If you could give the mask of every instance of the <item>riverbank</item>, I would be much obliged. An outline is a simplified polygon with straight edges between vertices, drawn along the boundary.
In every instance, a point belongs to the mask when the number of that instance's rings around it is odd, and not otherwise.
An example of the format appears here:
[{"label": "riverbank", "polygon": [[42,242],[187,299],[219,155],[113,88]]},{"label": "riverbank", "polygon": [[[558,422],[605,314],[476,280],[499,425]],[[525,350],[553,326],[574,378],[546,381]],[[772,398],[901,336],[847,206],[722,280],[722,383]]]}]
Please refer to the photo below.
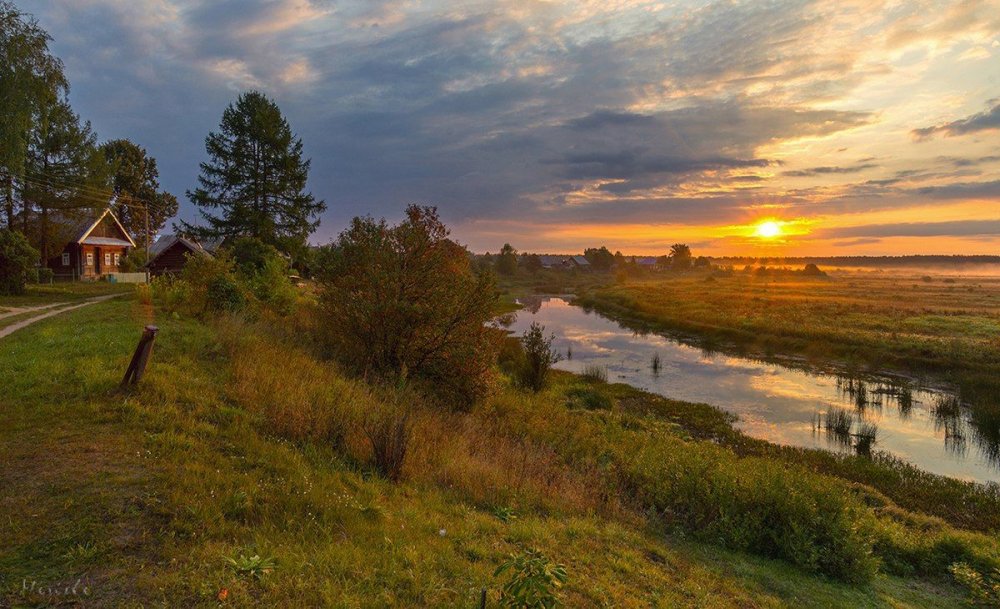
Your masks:
[{"label": "riverbank", "polygon": [[[7,338],[0,348],[0,364],[15,380],[0,386],[0,438],[8,448],[1,471],[6,519],[0,523],[0,599],[16,604],[44,603],[35,591],[21,591],[22,579],[56,586],[83,578],[89,583],[87,605],[157,604],[195,606],[471,606],[482,588],[496,601],[499,564],[530,546],[567,568],[568,583],[560,593],[566,606],[815,607],[950,607],[961,601],[948,569],[955,563],[970,563],[983,572],[1000,561],[993,540],[895,503],[875,490],[773,455],[751,453],[722,413],[709,407],[675,401],[562,373],[539,395],[519,390],[501,376],[494,394],[466,414],[415,405],[410,449],[399,483],[377,474],[364,430],[352,423],[357,413],[384,408],[392,394],[346,375],[295,341],[293,320],[230,318],[208,322],[167,313],[133,299],[114,299],[46,320]],[[160,326],[153,362],[139,390],[129,395],[114,392],[142,326],[152,320]]]},{"label": "riverbank", "polygon": [[794,355],[816,366],[832,361],[844,369],[862,371],[896,370],[913,375],[934,374],[961,388],[964,401],[986,406],[1000,404],[1000,286],[1000,279],[981,277],[929,277],[882,273],[851,274],[809,279],[741,273],[708,272],[689,275],[663,275],[578,290],[577,304],[594,309],[634,327],[650,331],[677,332],[694,336],[705,348],[726,348],[767,357]]}]

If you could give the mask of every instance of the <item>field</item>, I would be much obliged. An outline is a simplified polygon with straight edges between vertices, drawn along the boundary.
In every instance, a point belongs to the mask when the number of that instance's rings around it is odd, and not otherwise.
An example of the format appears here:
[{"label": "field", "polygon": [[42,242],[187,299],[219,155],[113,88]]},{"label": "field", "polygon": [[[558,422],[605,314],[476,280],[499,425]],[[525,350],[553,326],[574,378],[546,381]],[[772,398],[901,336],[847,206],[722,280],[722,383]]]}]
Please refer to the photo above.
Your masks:
[{"label": "field", "polygon": [[[898,506],[890,498],[892,465],[865,464],[873,472],[865,487],[794,455],[742,438],[720,412],[562,373],[537,396],[502,383],[493,396],[467,414],[417,408],[410,450],[400,483],[377,474],[362,428],[349,422],[401,399],[346,375],[314,354],[275,320],[223,319],[209,322],[172,314],[130,297],[103,302],[40,322],[0,341],[0,368],[12,374],[0,387],[3,505],[0,533],[0,604],[46,605],[54,591],[82,582],[87,606],[473,606],[484,587],[493,607],[501,581],[494,571],[509,556],[532,546],[566,567],[569,581],[559,595],[566,606],[815,607],[954,607],[963,594],[947,572],[951,563],[1000,564],[994,541],[973,531],[992,527],[974,516],[984,504],[932,505],[928,511]],[[154,321],[161,327],[150,370],[138,392],[114,391],[143,325]],[[732,521],[751,504],[789,521]],[[909,479],[910,488],[933,496],[934,480]],[[841,469],[857,470],[848,457]]]},{"label": "field", "polygon": [[736,272],[683,275],[632,279],[580,291],[579,303],[641,328],[682,333],[708,349],[728,349],[767,357],[795,355],[819,366],[834,363],[849,370],[896,370],[914,374],[927,374],[960,386],[968,402],[997,403],[1000,389],[996,382],[1000,368],[1000,279],[993,277],[938,277],[897,273],[853,273],[814,278]]}]

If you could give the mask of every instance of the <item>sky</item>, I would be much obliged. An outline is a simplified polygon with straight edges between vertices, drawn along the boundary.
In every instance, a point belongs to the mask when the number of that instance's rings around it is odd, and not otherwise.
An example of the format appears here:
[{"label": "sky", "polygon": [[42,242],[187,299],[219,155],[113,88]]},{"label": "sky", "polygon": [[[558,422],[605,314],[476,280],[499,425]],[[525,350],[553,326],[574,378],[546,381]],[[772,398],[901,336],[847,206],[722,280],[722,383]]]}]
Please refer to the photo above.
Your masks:
[{"label": "sky", "polygon": [[[195,187],[206,135],[217,128],[222,112],[243,90],[259,89],[277,101],[312,160],[309,189],[329,206],[312,241],[327,244],[358,214],[397,220],[408,203],[436,205],[456,240],[476,251],[497,251],[505,241],[522,251],[572,253],[597,244],[630,254],[662,254],[675,242],[687,242],[698,255],[1000,254],[1000,1],[767,0],[714,2],[621,0],[429,0],[15,0],[53,36],[52,50],[65,61],[72,104],[103,139],[128,137],[146,148],[159,162],[162,186],[178,196],[185,220],[197,215],[183,193]],[[776,237],[762,238],[757,227],[770,220],[780,229]]]}]

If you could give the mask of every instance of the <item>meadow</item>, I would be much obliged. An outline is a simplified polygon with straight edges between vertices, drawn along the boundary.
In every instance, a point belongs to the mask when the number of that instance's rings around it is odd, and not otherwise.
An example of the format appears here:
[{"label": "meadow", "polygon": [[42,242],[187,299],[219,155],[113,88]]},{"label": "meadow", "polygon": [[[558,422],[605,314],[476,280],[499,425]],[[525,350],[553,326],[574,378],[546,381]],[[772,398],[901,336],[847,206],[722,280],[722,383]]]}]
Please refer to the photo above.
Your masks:
[{"label": "meadow", "polygon": [[[558,594],[565,606],[818,607],[953,607],[968,593],[950,573],[955,564],[987,575],[1000,561],[991,524],[981,516],[991,505],[943,496],[927,509],[894,501],[890,480],[900,469],[854,457],[804,456],[742,437],[724,414],[708,406],[680,403],[602,381],[560,373],[538,394],[519,389],[503,374],[491,395],[467,412],[440,410],[407,389],[372,384],[344,373],[306,338],[315,307],[306,299],[288,317],[270,313],[199,318],[159,304],[144,290],[136,298],[116,299],[45,320],[0,341],[0,365],[9,381],[0,385],[0,439],[3,443],[4,520],[0,521],[0,598],[10,605],[51,604],[53,592],[83,581],[88,606],[475,606],[482,588],[494,607],[505,576],[495,569],[530,548],[565,567],[567,582]],[[380,470],[371,435],[373,419],[408,406],[412,433],[398,482]],[[115,391],[142,326],[152,321],[161,326],[150,371],[136,392]],[[905,484],[929,498],[940,481],[913,475]],[[863,467],[875,472],[863,484],[842,473]]]},{"label": "meadow", "polygon": [[810,278],[794,275],[717,271],[686,274],[664,274],[624,280],[578,290],[578,303],[642,328],[686,334],[707,348],[728,348],[759,356],[797,356],[813,364],[835,363],[847,369],[893,369],[916,373],[934,373],[948,380],[967,383],[969,392],[976,391],[976,381],[985,380],[1000,369],[1000,277],[947,277],[895,272],[860,272]]}]

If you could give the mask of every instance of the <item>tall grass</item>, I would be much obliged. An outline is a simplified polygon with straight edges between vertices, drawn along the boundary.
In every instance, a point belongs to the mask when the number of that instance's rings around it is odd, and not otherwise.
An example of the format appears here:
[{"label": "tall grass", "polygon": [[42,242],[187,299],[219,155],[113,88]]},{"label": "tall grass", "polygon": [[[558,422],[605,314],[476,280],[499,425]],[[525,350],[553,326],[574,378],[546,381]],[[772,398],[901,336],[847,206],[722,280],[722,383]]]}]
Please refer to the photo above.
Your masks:
[{"label": "tall grass", "polygon": [[595,364],[587,364],[584,368],[581,374],[586,379],[593,382],[606,383],[608,379],[608,372],[607,367]]}]

